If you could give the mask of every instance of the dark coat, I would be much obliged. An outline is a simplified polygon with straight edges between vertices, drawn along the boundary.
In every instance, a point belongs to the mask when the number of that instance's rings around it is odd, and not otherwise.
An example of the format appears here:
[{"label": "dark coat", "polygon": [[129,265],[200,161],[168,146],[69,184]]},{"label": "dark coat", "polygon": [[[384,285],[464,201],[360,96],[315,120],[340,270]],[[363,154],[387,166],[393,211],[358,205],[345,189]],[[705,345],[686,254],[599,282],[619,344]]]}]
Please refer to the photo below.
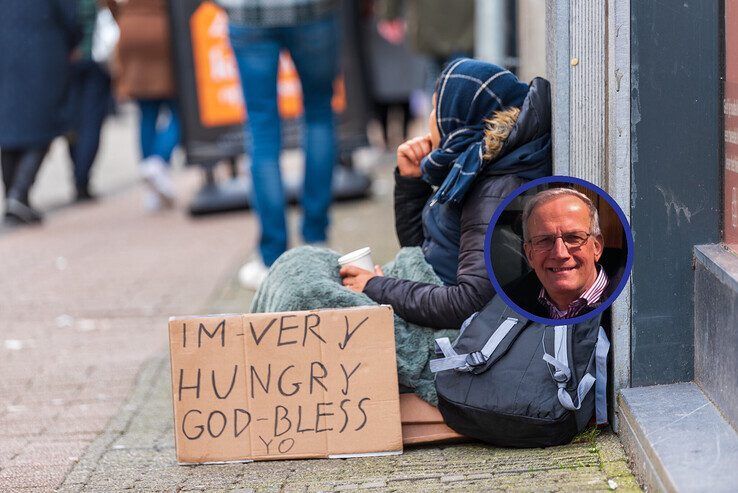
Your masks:
[{"label": "dark coat", "polygon": [[377,3],[381,18],[392,19],[403,17],[407,20],[407,35],[414,50],[419,53],[444,60],[451,56],[463,54],[471,54],[474,50],[474,38],[475,0],[454,0],[450,2],[446,0],[384,0]]},{"label": "dark coat", "polygon": [[24,148],[45,145],[65,130],[66,121],[63,109],[69,80],[70,70],[69,58],[72,50],[80,38],[81,32],[76,22],[76,0],[25,0],[4,2],[0,19],[0,147],[11,148]]},{"label": "dark coat", "polygon": [[[397,314],[406,321],[437,329],[459,328],[463,321],[490,301],[495,293],[487,274],[484,256],[484,241],[489,222],[497,207],[507,195],[527,181],[513,173],[499,175],[493,162],[479,174],[461,205],[435,204],[431,209],[429,200],[434,189],[420,179],[401,177],[396,171],[395,202],[395,220],[397,233],[401,246],[422,246],[425,257],[445,284],[441,286],[379,276],[371,278],[365,287],[364,293],[378,303],[391,305]],[[547,82],[531,92],[505,145],[500,159],[513,155],[532,143],[536,143],[529,153],[550,170],[550,100]],[[520,170],[529,170],[534,164],[519,156]],[[541,136],[549,136],[547,148],[540,148]]]}]

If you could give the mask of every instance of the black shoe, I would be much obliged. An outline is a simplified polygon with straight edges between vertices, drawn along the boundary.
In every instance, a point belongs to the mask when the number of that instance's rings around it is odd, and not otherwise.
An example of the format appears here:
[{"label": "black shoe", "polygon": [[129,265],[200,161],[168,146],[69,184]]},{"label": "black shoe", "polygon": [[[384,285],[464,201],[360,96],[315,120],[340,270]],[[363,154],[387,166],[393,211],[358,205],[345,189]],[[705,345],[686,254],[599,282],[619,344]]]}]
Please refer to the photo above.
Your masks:
[{"label": "black shoe", "polygon": [[42,214],[31,206],[13,198],[8,198],[6,201],[6,210],[5,217],[7,223],[24,224],[28,225],[40,223],[43,218]]},{"label": "black shoe", "polygon": [[3,225],[9,227],[14,227],[24,225],[26,224],[21,221],[15,216],[9,214],[5,214],[3,218]]},{"label": "black shoe", "polygon": [[90,192],[88,188],[85,187],[77,190],[75,200],[76,203],[80,203],[96,201],[97,197]]}]

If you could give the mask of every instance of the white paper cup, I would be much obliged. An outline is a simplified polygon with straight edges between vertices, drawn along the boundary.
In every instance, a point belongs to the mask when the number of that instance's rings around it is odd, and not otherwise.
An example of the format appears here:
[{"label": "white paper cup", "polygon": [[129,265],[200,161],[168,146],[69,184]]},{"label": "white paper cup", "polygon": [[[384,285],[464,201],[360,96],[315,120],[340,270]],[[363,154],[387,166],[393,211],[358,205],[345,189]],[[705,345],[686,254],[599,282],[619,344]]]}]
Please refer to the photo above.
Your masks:
[{"label": "white paper cup", "polygon": [[374,272],[374,264],[371,255],[371,247],[365,247],[344,255],[338,259],[339,266],[351,265],[373,272]]}]

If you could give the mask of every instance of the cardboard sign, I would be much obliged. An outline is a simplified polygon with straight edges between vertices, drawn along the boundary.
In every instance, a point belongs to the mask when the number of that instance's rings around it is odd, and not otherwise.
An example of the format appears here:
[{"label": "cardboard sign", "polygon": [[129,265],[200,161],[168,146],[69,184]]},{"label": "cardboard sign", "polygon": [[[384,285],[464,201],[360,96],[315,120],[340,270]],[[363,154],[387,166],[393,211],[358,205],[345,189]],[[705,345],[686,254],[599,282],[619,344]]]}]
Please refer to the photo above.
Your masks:
[{"label": "cardboard sign", "polygon": [[402,442],[392,309],[386,306],[333,310],[196,317],[172,317],[169,322],[175,438],[178,462],[185,463],[338,457],[402,453]]},{"label": "cardboard sign", "polygon": [[465,441],[467,438],[457,433],[446,425],[441,414],[437,408],[426,402],[413,393],[400,394],[400,406],[403,440],[404,445],[411,445]]}]

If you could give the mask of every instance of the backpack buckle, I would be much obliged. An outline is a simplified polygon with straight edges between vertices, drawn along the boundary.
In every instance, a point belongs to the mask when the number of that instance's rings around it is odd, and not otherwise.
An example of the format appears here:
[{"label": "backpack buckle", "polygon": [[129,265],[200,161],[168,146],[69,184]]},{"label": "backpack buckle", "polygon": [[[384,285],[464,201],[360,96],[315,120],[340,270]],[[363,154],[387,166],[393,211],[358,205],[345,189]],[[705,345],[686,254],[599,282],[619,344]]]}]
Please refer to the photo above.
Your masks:
[{"label": "backpack buckle", "polygon": [[476,351],[467,355],[466,360],[466,364],[471,367],[474,367],[482,365],[486,363],[486,359],[484,355],[481,351]]},{"label": "backpack buckle", "polygon": [[569,375],[565,372],[560,370],[556,370],[553,376],[553,379],[558,383],[566,383],[569,379]]}]

